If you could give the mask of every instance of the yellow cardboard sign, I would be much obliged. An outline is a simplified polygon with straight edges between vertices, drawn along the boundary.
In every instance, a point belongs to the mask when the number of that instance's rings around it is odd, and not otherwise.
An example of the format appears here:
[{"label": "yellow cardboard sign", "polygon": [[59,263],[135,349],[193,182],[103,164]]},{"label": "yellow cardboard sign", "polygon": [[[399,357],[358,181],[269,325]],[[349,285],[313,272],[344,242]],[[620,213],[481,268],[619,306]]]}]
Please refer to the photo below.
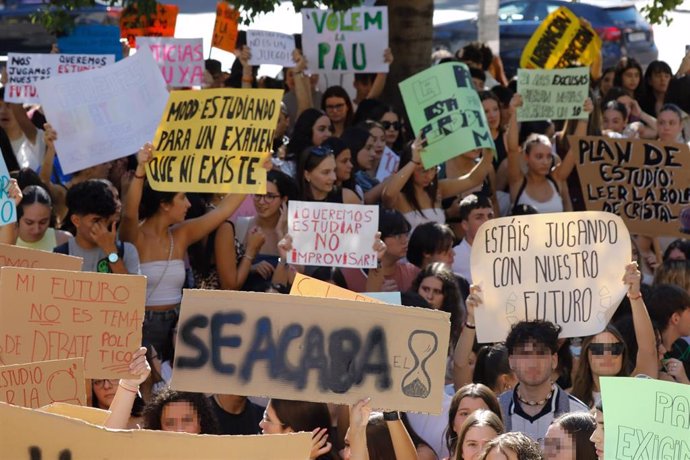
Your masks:
[{"label": "yellow cardboard sign", "polygon": [[80,405],[86,404],[84,368],[83,358],[45,361],[6,366],[0,366],[0,401],[24,407],[37,408],[55,402],[63,402]]},{"label": "yellow cardboard sign", "polygon": [[175,460],[179,459],[272,460],[308,460],[311,449],[311,433],[298,433],[275,435],[231,436],[199,435],[184,433],[147,430],[110,430],[76,419],[35,410],[0,403],[0,459],[107,459],[111,460],[152,459]]},{"label": "yellow cardboard sign", "polygon": [[77,271],[81,271],[83,263],[83,258],[34,249],[26,248],[14,245],[0,244],[0,267],[5,266],[11,266],[29,268],[36,268],[55,269]]},{"label": "yellow cardboard sign", "polygon": [[601,39],[595,30],[589,25],[584,23],[566,7],[560,7],[546,18],[533,34],[523,51],[520,61],[520,67],[528,69],[549,69],[582,66],[591,66],[599,56],[602,44]]},{"label": "yellow cardboard sign", "polygon": [[152,188],[159,191],[218,193],[265,193],[266,171],[263,167],[263,161],[272,149],[273,137],[279,116],[282,91],[275,89],[242,89],[224,88],[195,91],[172,91],[154,139],[154,157],[147,165],[147,176]]},{"label": "yellow cardboard sign", "polygon": [[329,283],[297,273],[296,274],[289,295],[313,297],[342,299],[373,303],[385,303],[381,301],[338,286],[333,284]]}]

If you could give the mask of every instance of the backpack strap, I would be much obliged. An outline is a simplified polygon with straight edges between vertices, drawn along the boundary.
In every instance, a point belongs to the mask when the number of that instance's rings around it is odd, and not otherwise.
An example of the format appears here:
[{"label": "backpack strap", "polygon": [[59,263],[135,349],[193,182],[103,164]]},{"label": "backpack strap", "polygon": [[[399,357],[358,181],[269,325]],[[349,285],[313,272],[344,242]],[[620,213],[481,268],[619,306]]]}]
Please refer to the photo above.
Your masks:
[{"label": "backpack strap", "polygon": [[70,243],[66,242],[56,247],[53,250],[54,253],[64,254],[65,255],[69,255],[69,244]]}]

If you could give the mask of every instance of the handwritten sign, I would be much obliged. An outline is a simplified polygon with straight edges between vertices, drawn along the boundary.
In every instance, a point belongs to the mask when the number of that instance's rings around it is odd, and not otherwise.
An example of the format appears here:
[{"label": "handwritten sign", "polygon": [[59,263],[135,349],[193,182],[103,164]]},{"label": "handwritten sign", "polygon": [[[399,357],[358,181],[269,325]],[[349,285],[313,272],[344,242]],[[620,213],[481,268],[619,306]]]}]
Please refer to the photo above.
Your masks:
[{"label": "handwritten sign", "polygon": [[308,460],[311,448],[311,433],[298,433],[271,435],[237,436],[214,436],[151,430],[110,430],[70,417],[0,403],[0,420],[7,421],[0,432],[0,443],[4,459],[102,459],[119,460],[163,458],[171,460],[199,458],[238,460],[253,459]]},{"label": "handwritten sign", "polygon": [[201,86],[203,82],[204,68],[203,39],[184,39],[157,37],[140,37],[137,42],[137,47],[148,46],[160,68],[167,85],[173,87]]},{"label": "handwritten sign", "polygon": [[72,404],[59,402],[55,402],[41,407],[37,409],[38,411],[53,414],[60,415],[74,419],[85,421],[89,423],[102,426],[108,418],[110,411],[88,406],[80,406]]},{"label": "handwritten sign", "polygon": [[238,28],[239,12],[234,9],[224,1],[217,2],[216,15],[212,41],[212,46],[228,52],[235,51],[238,32]]},{"label": "handwritten sign", "polygon": [[17,221],[16,205],[14,199],[9,196],[8,192],[11,178],[3,158],[0,155],[0,225],[4,225],[15,222]]},{"label": "handwritten sign", "polygon": [[79,54],[74,55],[62,54],[23,54],[9,53],[7,69],[8,80],[5,98],[7,102],[39,103],[39,99],[36,87],[36,82],[54,77],[63,74],[69,74],[99,68],[115,62],[114,55],[101,55]]},{"label": "handwritten sign", "polygon": [[89,54],[114,55],[116,61],[122,60],[122,46],[120,42],[120,28],[116,25],[88,24],[81,24],[76,26],[65,35],[58,36],[57,40],[58,48],[61,53],[74,54]]},{"label": "handwritten sign", "polygon": [[495,148],[482,105],[474,88],[468,67],[464,64],[455,62],[437,65],[414,75],[399,84],[406,110],[414,132],[421,132],[427,143],[420,156],[425,168],[431,168],[461,154],[480,148]]},{"label": "handwritten sign", "polygon": [[275,129],[280,112],[281,90],[271,89],[232,89],[226,88],[200,91],[172,91],[154,139],[155,157],[147,164],[147,175],[153,189],[164,191],[184,191],[224,193],[265,193],[266,172],[261,163],[271,149]]},{"label": "handwritten sign", "polygon": [[376,175],[377,180],[381,182],[393,174],[397,173],[400,160],[399,156],[392,150],[386,146],[379,164]]},{"label": "handwritten sign", "polygon": [[365,295],[360,294],[320,280],[296,273],[289,295],[325,298],[330,298],[375,303],[384,303],[384,302]]},{"label": "handwritten sign", "polygon": [[133,56],[106,67],[83,73],[64,75],[36,82],[36,87],[47,118],[51,121],[59,136],[55,143],[63,171],[70,173],[126,156],[138,151],[141,146],[152,139],[166,103],[168,95],[163,77],[149,50],[143,48]]},{"label": "handwritten sign", "polygon": [[589,67],[584,67],[576,68],[547,70],[539,69],[518,69],[518,91],[523,99],[523,106],[517,109],[518,121],[584,119],[588,119],[588,113],[583,110],[583,104],[588,96],[589,86]]},{"label": "handwritten sign", "polygon": [[78,257],[27,248],[14,245],[0,244],[0,267],[6,266],[28,268],[39,268],[78,271],[82,271],[83,259]]},{"label": "handwritten sign", "polygon": [[483,307],[476,310],[477,339],[480,343],[504,341],[512,324],[520,321],[540,319],[552,322],[562,327],[561,337],[574,337],[592,335],[603,331],[628,289],[621,281],[625,267],[631,257],[630,236],[622,220],[610,213],[588,211],[571,213],[564,212],[494,219],[481,226],[473,243],[470,261],[473,281],[481,285],[483,292]]},{"label": "handwritten sign", "polygon": [[131,378],[128,371],[132,353],[140,347],[146,285],[145,277],[141,276],[9,267],[2,267],[0,271],[0,361],[4,364],[16,364],[29,362],[82,357],[85,363],[86,378]]},{"label": "handwritten sign", "polygon": [[378,230],[378,206],[292,201],[288,203],[288,230],[293,239],[293,249],[288,256],[291,263],[301,265],[367,268],[377,268],[377,255],[373,250],[375,235]]},{"label": "handwritten sign", "polygon": [[653,379],[618,377],[601,377],[601,385],[605,429],[604,452],[605,458],[628,460],[647,458],[652,459],[690,459],[690,386],[684,384]]},{"label": "handwritten sign", "polygon": [[173,37],[175,31],[176,21],[179,10],[179,6],[171,4],[170,5],[156,4],[157,10],[149,15],[143,14],[139,14],[135,5],[128,6],[123,12],[120,18],[120,22],[121,38],[126,38],[131,48],[136,48],[136,37],[144,36],[161,37]]},{"label": "handwritten sign", "polygon": [[366,397],[372,397],[372,408],[440,414],[449,334],[449,314],[440,311],[342,300],[230,291],[184,290],[171,387],[177,390],[263,396],[344,404]]},{"label": "handwritten sign", "polygon": [[388,72],[389,66],[384,60],[384,52],[388,45],[388,14],[387,7],[359,7],[343,11],[302,8],[303,50],[312,70],[317,73]]},{"label": "handwritten sign", "polygon": [[251,29],[247,31],[247,43],[251,51],[251,58],[249,64],[254,65],[268,64],[279,65],[285,67],[293,67],[295,64],[292,59],[292,53],[295,48],[294,36],[287,34],[269,31],[253,30]]},{"label": "handwritten sign", "polygon": [[5,366],[0,366],[0,401],[24,407],[37,408],[55,402],[63,402],[71,404],[86,405],[84,366],[83,358],[66,359]]},{"label": "handwritten sign", "polygon": [[534,33],[524,49],[520,61],[520,67],[528,69],[547,69],[583,66],[591,66],[598,57],[601,51],[602,41],[598,34],[591,26],[580,21],[578,17],[566,7],[560,7],[547,16]]},{"label": "handwritten sign", "polygon": [[685,237],[690,233],[690,150],[686,144],[666,143],[648,140],[616,139],[605,137],[573,137],[570,142],[577,147],[578,159],[576,165],[587,209],[606,211],[616,214],[623,218],[631,233],[655,236],[663,235]]}]

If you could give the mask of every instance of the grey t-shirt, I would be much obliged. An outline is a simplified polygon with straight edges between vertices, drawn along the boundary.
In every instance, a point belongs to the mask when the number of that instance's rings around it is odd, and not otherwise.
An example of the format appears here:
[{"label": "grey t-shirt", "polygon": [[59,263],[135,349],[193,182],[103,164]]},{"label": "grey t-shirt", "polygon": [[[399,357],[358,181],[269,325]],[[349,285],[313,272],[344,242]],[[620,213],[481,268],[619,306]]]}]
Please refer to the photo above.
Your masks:
[{"label": "grey t-shirt", "polygon": [[[83,258],[83,266],[82,271],[97,272],[98,261],[108,256],[98,247],[91,249],[85,249],[78,245],[74,237],[71,237],[68,241],[69,255],[75,256]],[[128,274],[140,274],[140,270],[138,253],[136,247],[130,243],[124,242],[124,253],[123,258]]]}]

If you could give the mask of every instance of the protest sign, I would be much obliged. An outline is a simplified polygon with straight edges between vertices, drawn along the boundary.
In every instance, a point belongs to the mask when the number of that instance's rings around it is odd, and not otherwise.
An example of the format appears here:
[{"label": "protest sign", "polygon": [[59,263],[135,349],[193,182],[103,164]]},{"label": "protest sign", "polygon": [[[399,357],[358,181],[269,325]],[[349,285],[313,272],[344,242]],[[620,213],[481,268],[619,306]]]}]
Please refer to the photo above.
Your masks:
[{"label": "protest sign", "polygon": [[608,459],[630,460],[637,459],[690,459],[690,385],[648,378],[610,377],[601,377],[601,393],[604,412],[604,457]]},{"label": "protest sign", "polygon": [[110,411],[88,406],[80,406],[72,404],[59,402],[55,402],[41,407],[37,409],[38,411],[53,414],[59,415],[88,422],[89,423],[102,426],[105,422],[110,413]]},{"label": "protest sign", "polygon": [[364,294],[376,300],[378,300],[384,303],[392,304],[397,305],[402,305],[401,294],[400,292],[365,292]]},{"label": "protest sign", "polygon": [[473,282],[481,286],[483,293],[483,306],[475,311],[477,339],[480,343],[504,341],[513,323],[538,319],[552,322],[562,327],[561,337],[586,336],[602,332],[629,288],[622,281],[626,266],[631,260],[631,245],[629,233],[621,219],[611,213],[589,211],[585,212],[565,212],[501,218],[488,221],[481,226],[473,243],[470,261]]},{"label": "protest sign", "polygon": [[37,268],[62,270],[81,271],[83,263],[83,258],[34,249],[26,248],[14,245],[0,244],[0,267],[9,266],[27,268]]},{"label": "protest sign", "polygon": [[238,28],[239,12],[232,8],[229,4],[224,1],[217,2],[216,15],[212,41],[212,46],[228,52],[235,51],[238,32]]},{"label": "protest sign", "polygon": [[651,140],[617,139],[606,137],[571,137],[570,142],[577,150],[578,159],[576,165],[587,210],[611,212],[622,217],[631,233],[653,236],[674,236],[687,238],[690,233],[690,150],[686,144],[666,143]]},{"label": "protest sign", "polygon": [[87,378],[130,378],[129,365],[133,354],[140,346],[143,320],[146,283],[145,276],[8,267],[2,267],[0,271],[0,362],[5,365],[57,359],[84,357],[85,374]]},{"label": "protest sign", "polygon": [[149,50],[143,48],[133,56],[106,67],[81,73],[60,76],[36,82],[36,87],[47,118],[52,124],[59,136],[55,143],[63,173],[70,173],[132,154],[153,138],[168,96],[164,79]]},{"label": "protest sign", "polygon": [[298,459],[309,460],[311,448],[311,432],[271,435],[235,436],[222,436],[202,435],[165,431],[143,430],[111,430],[69,417],[0,403],[0,418],[3,428],[0,432],[0,451],[3,458],[12,459],[107,459],[111,460],[156,459],[179,460],[197,458],[239,460],[254,459],[269,460],[276,459],[293,460]]},{"label": "protest sign", "polygon": [[79,24],[66,34],[57,37],[57,42],[60,53],[73,54],[89,54],[114,55],[116,61],[122,60],[122,45],[120,42],[120,28],[116,25],[88,24]]},{"label": "protest sign", "polygon": [[584,67],[576,68],[547,70],[541,69],[518,69],[518,93],[523,97],[523,106],[517,109],[518,122],[528,121],[551,120],[588,119],[588,113],[584,111],[583,105],[589,94],[589,67]]},{"label": "protest sign", "polygon": [[397,172],[399,164],[400,159],[398,155],[392,150],[386,146],[379,164],[376,175],[377,180],[381,182],[393,174]]},{"label": "protest sign", "polygon": [[275,128],[279,117],[282,90],[272,89],[235,89],[225,88],[199,91],[173,91],[170,95],[154,139],[154,157],[147,165],[147,177],[153,189],[162,191],[220,193],[265,193],[266,173],[262,163],[271,150]]},{"label": "protest sign", "polygon": [[73,358],[4,366],[0,366],[0,401],[24,407],[37,408],[55,402],[63,402],[71,404],[82,405],[86,404],[84,368],[84,358]]},{"label": "protest sign", "polygon": [[388,72],[389,66],[384,60],[384,52],[388,46],[388,14],[387,7],[358,7],[345,11],[338,11],[306,8],[302,9],[302,42],[304,55],[310,64],[310,69],[317,73],[323,73]]},{"label": "protest sign", "polygon": [[251,51],[251,59],[248,63],[254,66],[264,64],[279,65],[285,67],[293,67],[295,64],[292,58],[292,53],[295,48],[295,41],[293,35],[270,31],[253,30],[251,29],[247,31],[247,43]]},{"label": "protest sign", "polygon": [[179,11],[179,7],[173,4],[165,5],[156,3],[156,11],[149,14],[143,12],[140,14],[135,5],[131,4],[123,10],[120,19],[121,38],[126,38],[131,48],[136,48],[136,38],[141,36],[160,37],[174,37],[177,16]]},{"label": "protest sign", "polygon": [[10,180],[11,178],[7,167],[1,155],[0,158],[0,226],[16,222],[17,219],[16,206],[14,199],[10,197],[8,193],[10,184]]},{"label": "protest sign", "polygon": [[399,83],[405,107],[414,133],[421,133],[426,140],[426,146],[420,155],[424,168],[431,168],[461,154],[480,148],[495,149],[482,104],[474,88],[468,67],[464,64],[455,62],[437,65],[421,72]]},{"label": "protest sign", "polygon": [[293,248],[288,257],[290,263],[302,265],[365,268],[376,268],[378,262],[373,247],[378,229],[378,206],[313,202],[305,202],[290,200],[288,204],[288,231],[293,239]]},{"label": "protest sign", "polygon": [[204,70],[203,39],[183,39],[159,37],[140,37],[137,41],[137,47],[148,46],[160,68],[165,81],[168,86],[175,87],[201,86],[203,82]]},{"label": "protest sign", "polygon": [[520,67],[528,69],[547,69],[583,66],[591,66],[600,55],[602,42],[597,32],[588,24],[584,23],[566,7],[560,7],[548,15],[533,34],[523,51],[520,61]]},{"label": "protest sign", "polygon": [[329,283],[297,273],[296,272],[290,292],[290,295],[324,298],[330,298],[375,303],[384,303],[383,301],[345,289],[333,284]]},{"label": "protest sign", "polygon": [[449,314],[434,310],[332,299],[234,291],[184,290],[171,386],[175,390],[275,397],[284,399],[349,404],[365,397],[372,397],[372,408],[439,414],[441,410],[449,335]]},{"label": "protest sign", "polygon": [[68,54],[24,54],[10,53],[8,57],[7,70],[8,78],[5,101],[20,103],[40,103],[35,84],[39,81],[55,77],[59,75],[90,70],[102,67],[115,62],[114,55]]}]

